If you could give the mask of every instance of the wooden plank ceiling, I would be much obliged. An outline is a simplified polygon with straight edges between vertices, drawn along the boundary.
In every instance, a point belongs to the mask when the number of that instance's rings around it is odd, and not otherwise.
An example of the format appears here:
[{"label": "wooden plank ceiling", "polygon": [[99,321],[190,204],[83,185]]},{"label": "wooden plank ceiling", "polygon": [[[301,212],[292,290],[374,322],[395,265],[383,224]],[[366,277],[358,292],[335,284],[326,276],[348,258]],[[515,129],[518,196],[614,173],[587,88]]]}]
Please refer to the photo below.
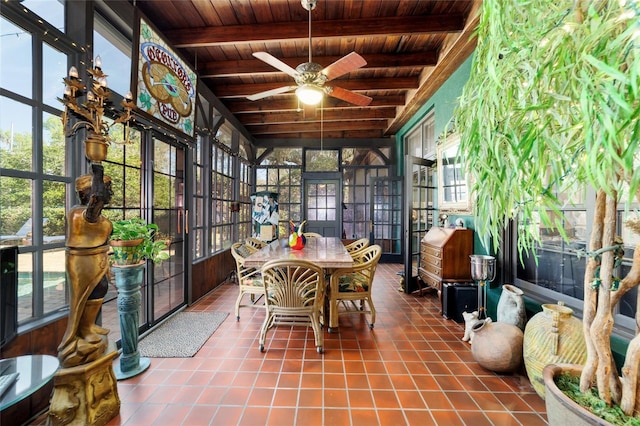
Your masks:
[{"label": "wooden plank ceiling", "polygon": [[285,86],[296,86],[293,77],[254,57],[252,52],[266,52],[293,68],[309,60],[309,13],[298,0],[136,0],[136,5],[195,68],[200,78],[256,139],[319,139],[345,139],[391,138],[473,51],[475,44],[472,34],[476,24],[480,0],[319,0],[311,13],[311,60],[325,67],[354,51],[366,59],[366,65],[331,81],[331,86],[349,90],[373,98],[368,106],[359,106],[325,95],[320,109],[304,112],[292,91],[252,101],[246,96]]}]

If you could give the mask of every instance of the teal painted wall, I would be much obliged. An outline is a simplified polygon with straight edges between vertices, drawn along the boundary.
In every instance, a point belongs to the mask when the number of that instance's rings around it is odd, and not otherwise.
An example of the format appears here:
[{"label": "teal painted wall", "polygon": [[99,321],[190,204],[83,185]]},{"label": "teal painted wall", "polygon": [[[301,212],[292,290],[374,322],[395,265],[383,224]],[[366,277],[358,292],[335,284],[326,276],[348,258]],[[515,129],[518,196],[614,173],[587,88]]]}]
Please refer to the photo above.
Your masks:
[{"label": "teal painted wall", "polygon": [[[470,74],[473,58],[472,54],[450,77],[436,92],[400,130],[396,135],[397,152],[399,153],[397,169],[401,174],[404,169],[404,139],[405,135],[411,132],[415,127],[430,111],[434,110],[435,126],[435,134],[439,135],[450,121],[458,102],[458,98],[461,96],[463,87],[468,79]],[[455,219],[459,217],[463,218],[467,227],[474,230],[473,216],[463,216],[449,215],[449,221],[455,224]],[[474,253],[479,254],[488,254],[482,245],[478,235],[474,233]]]},{"label": "teal painted wall", "polygon": [[424,118],[426,114],[435,109],[435,134],[438,135],[443,131],[450,120],[456,107],[464,85],[469,78],[473,56],[472,54],[450,77],[436,92],[398,132],[396,136],[397,152],[399,153],[398,160],[399,164],[397,169],[401,174],[403,170],[404,148],[404,136],[412,130],[420,120]]}]

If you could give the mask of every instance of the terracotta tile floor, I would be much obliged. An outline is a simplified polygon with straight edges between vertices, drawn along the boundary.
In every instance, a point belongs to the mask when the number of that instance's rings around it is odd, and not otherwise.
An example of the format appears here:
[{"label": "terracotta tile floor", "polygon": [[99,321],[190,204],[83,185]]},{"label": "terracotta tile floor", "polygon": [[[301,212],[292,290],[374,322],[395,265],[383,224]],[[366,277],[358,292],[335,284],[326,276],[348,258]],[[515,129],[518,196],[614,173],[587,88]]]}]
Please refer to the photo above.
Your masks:
[{"label": "terracotta tile floor", "polygon": [[376,273],[374,289],[377,317],[374,330],[370,330],[363,315],[341,316],[339,330],[330,334],[325,331],[325,354],[316,353],[311,329],[281,326],[268,333],[265,354],[258,350],[258,333],[265,314],[263,309],[243,308],[237,323],[232,312],[238,289],[232,284],[224,284],[188,309],[195,311],[225,311],[231,314],[193,358],[152,358],[150,369],[141,375],[118,383],[121,413],[109,425],[186,425],[394,425],[547,425],[544,402],[535,392],[525,375],[498,375],[483,369],[473,360],[468,343],[461,341],[463,326],[440,316],[438,298],[432,293],[422,297],[398,292],[400,264],[380,264]]}]

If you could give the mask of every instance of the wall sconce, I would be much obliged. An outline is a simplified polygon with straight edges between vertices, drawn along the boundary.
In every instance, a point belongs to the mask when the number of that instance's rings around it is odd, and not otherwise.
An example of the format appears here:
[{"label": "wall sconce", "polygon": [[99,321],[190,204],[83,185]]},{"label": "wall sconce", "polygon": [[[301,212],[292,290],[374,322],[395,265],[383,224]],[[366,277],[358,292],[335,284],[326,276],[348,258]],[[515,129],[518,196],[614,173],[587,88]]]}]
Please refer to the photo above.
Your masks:
[{"label": "wall sconce", "polygon": [[[73,136],[80,128],[86,128],[89,133],[85,142],[86,157],[93,162],[99,163],[105,159],[109,143],[114,141],[110,138],[109,133],[111,126],[118,123],[125,123],[125,133],[124,144],[129,143],[129,124],[132,110],[136,108],[131,91],[127,93],[121,103],[123,110],[115,119],[112,124],[108,125],[104,122],[104,109],[108,104],[111,93],[107,86],[107,75],[102,72],[102,65],[100,56],[95,56],[94,67],[87,70],[90,76],[89,88],[79,79],[78,70],[73,65],[69,71],[68,77],[64,79],[65,87],[63,99],[58,99],[64,104],[65,108],[61,118],[67,137]],[[86,102],[78,104],[78,97],[83,95],[86,90]],[[70,120],[70,113],[80,120],[71,125]]]}]

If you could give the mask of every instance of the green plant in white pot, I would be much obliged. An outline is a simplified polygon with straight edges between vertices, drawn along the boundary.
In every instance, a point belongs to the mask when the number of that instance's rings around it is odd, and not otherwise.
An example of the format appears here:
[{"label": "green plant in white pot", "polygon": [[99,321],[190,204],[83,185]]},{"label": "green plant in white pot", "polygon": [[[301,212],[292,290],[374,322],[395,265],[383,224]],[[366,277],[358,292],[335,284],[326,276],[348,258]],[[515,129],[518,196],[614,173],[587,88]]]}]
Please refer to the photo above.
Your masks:
[{"label": "green plant in white pot", "polygon": [[[483,0],[478,30],[478,44],[470,77],[465,86],[455,117],[461,134],[460,154],[473,183],[476,231],[499,248],[505,227],[511,219],[518,219],[518,248],[521,255],[534,253],[539,240],[538,228],[524,224],[537,221],[566,238],[562,208],[575,192],[589,185],[596,191],[595,215],[586,252],[588,256],[584,286],[583,330],[587,344],[587,362],[582,371],[580,389],[584,394],[595,383],[601,400],[608,405],[619,404],[627,415],[640,417],[638,388],[640,356],[640,338],[637,334],[629,344],[625,363],[620,376],[614,363],[610,341],[613,325],[613,310],[624,294],[640,284],[640,245],[636,247],[632,266],[626,277],[616,278],[615,271],[621,257],[622,242],[616,235],[618,228],[618,205],[640,202],[640,4],[635,0],[547,0],[515,1]],[[636,215],[625,214],[627,228],[640,233],[640,221]]]},{"label": "green plant in white pot", "polygon": [[110,240],[114,253],[112,258],[116,265],[136,264],[143,260],[148,259],[155,263],[161,262],[168,259],[170,256],[167,250],[167,245],[165,239],[156,239],[156,235],[159,228],[157,224],[147,222],[140,218],[131,218],[133,219],[120,220],[113,222],[113,229]]}]

